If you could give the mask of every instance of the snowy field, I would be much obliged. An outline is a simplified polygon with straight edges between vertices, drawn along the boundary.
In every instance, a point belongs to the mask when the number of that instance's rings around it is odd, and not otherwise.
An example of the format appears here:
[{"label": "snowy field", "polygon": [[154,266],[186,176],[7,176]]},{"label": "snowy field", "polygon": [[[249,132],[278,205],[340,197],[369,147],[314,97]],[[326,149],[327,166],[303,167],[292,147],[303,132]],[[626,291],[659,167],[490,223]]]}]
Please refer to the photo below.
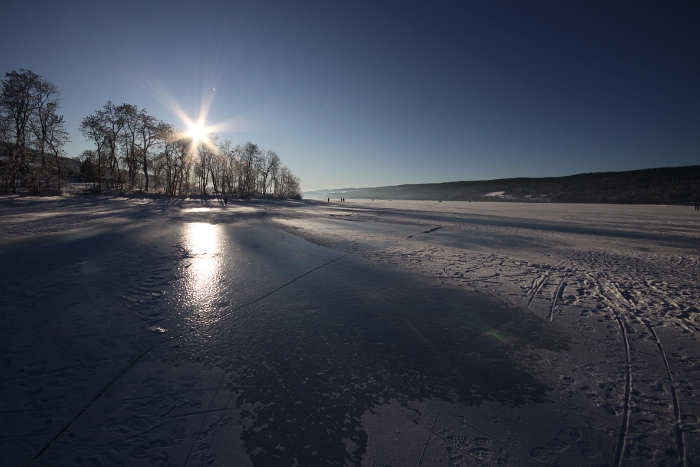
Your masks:
[{"label": "snowy field", "polygon": [[652,466],[700,466],[700,291],[700,213],[691,207],[387,201],[320,202],[316,201],[234,201],[227,206],[216,200],[176,200],[72,195],[60,198],[0,197],[0,465],[165,466],[274,466],[345,465],[382,466]]}]

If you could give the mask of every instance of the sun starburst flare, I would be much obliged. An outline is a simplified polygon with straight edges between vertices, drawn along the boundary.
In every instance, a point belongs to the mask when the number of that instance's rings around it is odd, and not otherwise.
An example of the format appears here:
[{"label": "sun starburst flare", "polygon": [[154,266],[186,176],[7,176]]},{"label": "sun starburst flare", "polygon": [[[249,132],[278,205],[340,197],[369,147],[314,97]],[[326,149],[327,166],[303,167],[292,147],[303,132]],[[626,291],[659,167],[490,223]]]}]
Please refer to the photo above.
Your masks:
[{"label": "sun starburst flare", "polygon": [[272,126],[289,121],[295,121],[299,120],[299,115],[285,118],[280,118],[279,106],[280,102],[267,104],[261,107],[229,119],[211,124],[205,123],[217,91],[215,87],[207,87],[203,93],[198,117],[191,118],[178,101],[165,88],[155,77],[143,78],[144,87],[150,90],[158,101],[182,122],[184,129],[178,132],[176,138],[189,139],[192,143],[189,150],[191,158],[195,157],[199,147],[205,147],[215,154],[219,152],[216,142],[218,133],[223,132],[234,133],[267,130]]},{"label": "sun starburst flare", "polygon": [[178,137],[191,139],[193,143],[190,150],[193,156],[198,146],[204,145],[214,152],[218,151],[214,142],[215,138],[215,132],[229,129],[227,123],[221,123],[210,126],[205,125],[205,121],[213,101],[213,92],[205,92],[202,98],[200,110],[198,119],[194,120],[187,114],[178,101],[171,96],[155,79],[146,81],[147,85],[155,95],[158,100],[176,116],[177,116],[187,129],[179,133]]},{"label": "sun starburst flare", "polygon": [[191,139],[192,143],[190,147],[190,157],[195,157],[199,147],[205,146],[211,153],[217,154],[219,153],[219,149],[215,143],[216,137],[214,134],[215,127],[207,127],[202,119],[196,122],[190,120],[186,116],[184,119],[187,126],[188,130],[181,133],[182,137]]},{"label": "sun starburst flare", "polygon": [[189,128],[187,132],[187,136],[191,138],[195,144],[204,141],[208,140],[208,136],[210,132],[210,130],[204,126],[202,122],[190,122],[188,125]]}]

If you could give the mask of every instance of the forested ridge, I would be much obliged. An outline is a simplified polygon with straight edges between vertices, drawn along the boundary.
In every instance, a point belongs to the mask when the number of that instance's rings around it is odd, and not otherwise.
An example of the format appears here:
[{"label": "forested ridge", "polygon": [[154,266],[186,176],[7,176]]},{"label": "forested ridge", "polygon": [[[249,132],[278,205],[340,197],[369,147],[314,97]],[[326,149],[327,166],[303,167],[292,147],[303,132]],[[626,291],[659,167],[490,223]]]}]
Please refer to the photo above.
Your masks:
[{"label": "forested ridge", "polygon": [[516,178],[480,181],[465,181],[425,184],[412,184],[371,188],[332,190],[319,190],[307,193],[307,196],[326,197],[401,199],[412,200],[512,201],[587,203],[640,204],[682,204],[692,202],[700,202],[700,165],[693,166],[658,168],[619,172],[607,172],[589,173],[558,177],[534,178]]}]

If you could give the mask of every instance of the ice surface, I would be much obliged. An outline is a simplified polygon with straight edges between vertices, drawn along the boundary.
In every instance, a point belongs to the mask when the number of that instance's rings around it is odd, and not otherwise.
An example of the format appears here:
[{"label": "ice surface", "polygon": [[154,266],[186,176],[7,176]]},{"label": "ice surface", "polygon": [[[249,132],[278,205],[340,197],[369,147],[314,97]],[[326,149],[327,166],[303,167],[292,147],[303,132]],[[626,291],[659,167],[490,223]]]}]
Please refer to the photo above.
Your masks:
[{"label": "ice surface", "polygon": [[387,465],[698,465],[700,401],[696,388],[700,374],[700,347],[698,343],[700,215],[691,208],[672,206],[618,206],[497,203],[353,201],[346,203],[234,201],[227,206],[216,200],[176,200],[75,196],[58,198],[0,198],[0,352],[0,465]]}]

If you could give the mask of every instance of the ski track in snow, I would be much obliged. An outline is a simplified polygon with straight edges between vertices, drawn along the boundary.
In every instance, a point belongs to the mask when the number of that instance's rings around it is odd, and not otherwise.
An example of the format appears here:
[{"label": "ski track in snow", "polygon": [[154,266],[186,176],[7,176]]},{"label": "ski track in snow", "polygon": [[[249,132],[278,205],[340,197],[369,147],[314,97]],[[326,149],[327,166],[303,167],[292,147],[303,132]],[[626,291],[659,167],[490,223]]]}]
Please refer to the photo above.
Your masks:
[{"label": "ski track in snow", "polygon": [[[488,211],[476,218],[448,211],[437,222],[416,208],[374,207],[364,202],[359,209],[321,205],[261,203],[235,215],[235,223],[253,218],[274,221],[296,235],[374,262],[387,263],[538,316],[555,332],[564,329],[572,335],[567,352],[539,350],[542,381],[552,388],[546,415],[536,403],[518,407],[487,401],[477,408],[451,400],[421,400],[406,404],[388,399],[361,417],[361,426],[369,435],[362,465],[615,465],[700,465],[700,346],[696,337],[700,329],[700,262],[698,249],[655,244],[624,236],[635,230],[621,223],[604,226],[613,236],[593,237],[584,232],[512,226],[499,218],[499,224],[484,222]],[[265,408],[241,399],[241,393],[234,390],[236,374],[189,364],[171,372],[149,361],[130,371],[101,397],[102,420],[112,420],[100,426],[85,425],[78,434],[56,430],[85,404],[91,385],[108,383],[125,359],[153,345],[166,322],[161,307],[169,289],[187,271],[176,266],[194,260],[185,246],[176,245],[155,264],[143,266],[136,276],[121,254],[75,264],[66,277],[28,281],[23,277],[5,277],[0,289],[3,301],[3,326],[20,336],[39,326],[24,315],[47,304],[68,309],[78,300],[92,301],[103,322],[124,321],[129,333],[111,336],[107,327],[98,330],[81,315],[65,315],[74,331],[69,341],[52,340],[52,327],[41,332],[57,352],[53,355],[36,355],[37,342],[29,341],[20,353],[1,344],[6,364],[21,362],[22,374],[1,376],[0,389],[19,402],[13,408],[3,404],[1,413],[28,412],[34,421],[20,437],[4,433],[0,443],[22,452],[36,454],[36,442],[24,442],[23,438],[56,439],[56,444],[39,456],[40,465],[59,465],[68,457],[95,465],[167,465],[172,461],[192,465],[220,465],[235,458],[248,465],[257,454],[240,440],[225,448],[222,440],[239,439],[263,426],[255,421]],[[233,222],[231,212],[221,212],[215,202],[202,203],[213,212],[183,212],[186,202],[162,203],[123,199],[102,201],[0,201],[0,211],[12,214],[0,226],[0,239],[7,241],[0,257],[7,259],[19,253],[15,241],[28,234],[41,235],[140,222],[158,214],[174,221]],[[697,222],[646,219],[648,235],[674,234],[679,238],[700,240]],[[122,299],[119,306],[106,302],[97,289],[81,285],[84,276],[98,276],[103,268],[124,275],[126,280],[109,291]],[[348,463],[358,462],[358,438],[345,438]],[[502,244],[490,250],[489,243],[505,237],[516,239],[526,246]],[[135,262],[148,253],[137,246],[125,254]],[[285,381],[272,366],[277,391],[285,391]],[[532,434],[526,425],[533,420],[548,429]],[[91,406],[75,423],[99,416]],[[130,309],[141,324],[134,325],[123,315]],[[415,326],[413,332],[440,356]],[[562,224],[572,219],[561,213]]]},{"label": "ski track in snow", "polygon": [[[586,386],[586,398],[598,401],[598,407],[620,416],[620,427],[615,430],[618,440],[612,465],[657,463],[670,443],[677,446],[679,465],[687,466],[688,453],[684,440],[686,433],[693,433],[692,454],[697,461],[698,437],[696,388],[700,374],[699,346],[696,337],[699,330],[697,285],[700,268],[697,259],[666,255],[618,252],[595,249],[577,252],[571,261],[572,267],[564,271],[558,269],[562,266],[533,263],[493,254],[467,254],[459,251],[435,248],[414,251],[402,249],[367,252],[367,256],[378,261],[387,261],[455,282],[465,287],[523,303],[523,307],[536,310],[539,304],[543,318],[561,321],[568,326],[584,321],[608,322],[615,319],[617,332],[607,325],[608,331],[619,337],[617,357],[622,370],[618,377]],[[652,341],[656,348],[644,350],[657,352],[663,365],[653,365],[640,350],[637,341]],[[667,336],[668,344],[679,349],[668,358],[661,340],[654,330],[657,326],[674,331]],[[597,323],[584,324],[594,332],[582,333],[581,338],[597,339],[601,328]],[[556,455],[551,451],[537,451],[542,460],[552,461]],[[567,397],[569,376],[562,376],[565,383],[560,385],[561,397]],[[677,395],[677,385],[683,386],[688,399],[683,402]],[[637,367],[642,367],[643,377],[634,374]],[[643,384],[635,385],[637,378],[644,378]],[[494,281],[493,277],[505,277],[505,281]],[[552,292],[547,296],[542,292],[549,287]],[[607,388],[617,388],[618,395]],[[639,330],[641,323],[647,331]],[[651,272],[655,279],[648,279]]]},{"label": "ski track in snow", "polygon": [[[575,233],[577,247],[565,252],[567,258],[556,260],[562,253],[542,251],[538,261],[523,258],[518,251],[495,253],[484,252],[482,248],[459,248],[439,245],[416,234],[382,243],[374,236],[365,236],[348,226],[353,243],[360,245],[359,254],[373,261],[386,262],[425,274],[534,312],[552,323],[572,329],[579,337],[581,347],[597,351],[603,343],[606,354],[603,362],[579,362],[570,369],[570,376],[556,363],[549,369],[562,372],[555,391],[561,401],[583,399],[592,402],[592,417],[618,419],[618,426],[608,428],[609,437],[614,438],[607,462],[613,465],[655,465],[663,461],[684,466],[698,464],[700,445],[698,418],[700,413],[696,387],[700,378],[700,347],[696,337],[700,329],[700,263],[697,249],[679,248],[674,253],[662,248],[663,252],[617,238],[597,241]],[[543,236],[556,240],[556,234],[517,228],[450,223],[440,220],[440,232],[489,231],[506,235]],[[572,443],[559,438],[544,446],[532,449],[526,457],[546,463],[556,462]],[[431,227],[418,219],[383,213],[373,217],[361,213],[355,220]],[[462,446],[466,439],[451,435],[447,442],[455,456],[450,457],[452,465],[468,465],[469,454]],[[510,452],[505,444],[499,457],[478,458],[476,463],[505,465],[509,456],[518,465],[525,464],[524,453]],[[583,457],[602,461],[605,457],[595,445],[574,438]],[[608,367],[608,374],[580,369],[594,368],[601,363]],[[685,235],[695,236],[700,244],[700,230],[691,228]],[[309,239],[317,238],[312,227],[307,227]],[[582,409],[575,404],[568,411],[578,412]],[[585,359],[586,352],[571,353]],[[657,329],[664,329],[663,337],[658,336]],[[435,232],[436,226],[422,232]]]}]

